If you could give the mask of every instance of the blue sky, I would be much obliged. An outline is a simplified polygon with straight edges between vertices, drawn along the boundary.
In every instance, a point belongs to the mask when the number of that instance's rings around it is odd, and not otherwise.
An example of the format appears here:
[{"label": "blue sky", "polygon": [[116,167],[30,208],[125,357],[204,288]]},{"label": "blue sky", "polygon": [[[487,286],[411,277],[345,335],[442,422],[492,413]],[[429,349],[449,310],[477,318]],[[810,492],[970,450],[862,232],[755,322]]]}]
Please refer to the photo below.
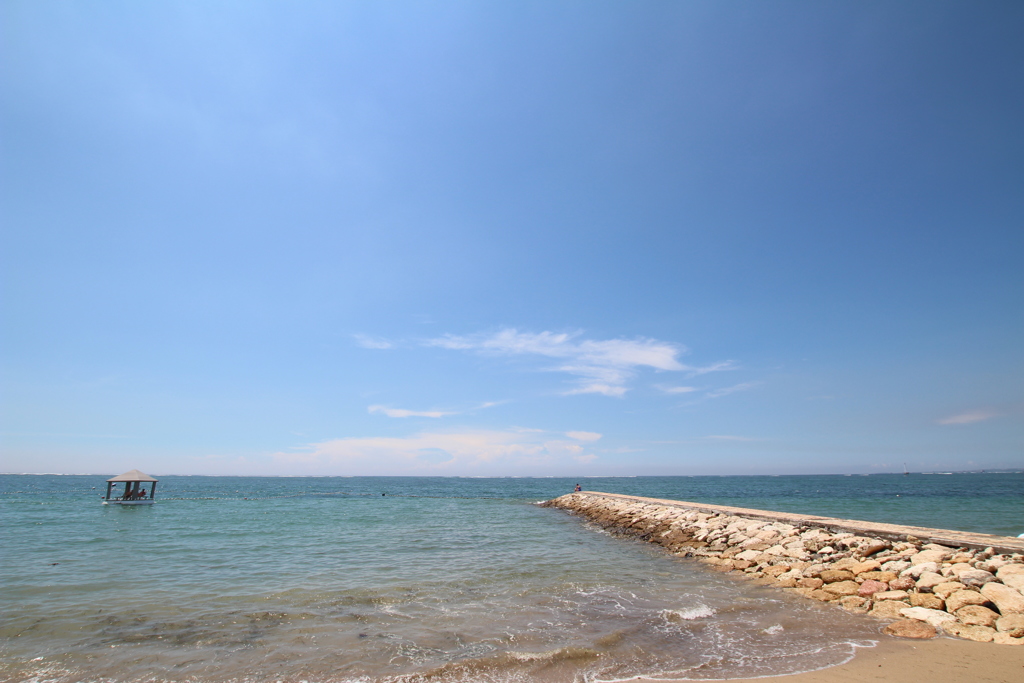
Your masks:
[{"label": "blue sky", "polygon": [[1024,467],[1024,88],[1023,4],[1016,2],[81,2],[7,1],[0,4],[2,381],[2,471],[248,474],[645,475],[869,472]]}]

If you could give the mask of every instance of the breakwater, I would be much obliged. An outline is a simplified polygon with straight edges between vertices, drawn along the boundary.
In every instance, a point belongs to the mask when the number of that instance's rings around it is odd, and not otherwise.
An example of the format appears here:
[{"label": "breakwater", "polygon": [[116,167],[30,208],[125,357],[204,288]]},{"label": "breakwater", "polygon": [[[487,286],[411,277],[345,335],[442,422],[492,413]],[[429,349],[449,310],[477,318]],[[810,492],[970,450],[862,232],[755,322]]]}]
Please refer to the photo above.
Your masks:
[{"label": "breakwater", "polygon": [[889,621],[884,631],[895,636],[927,638],[943,633],[975,641],[1024,646],[1024,539],[919,527],[913,527],[602,493],[589,491],[570,494],[542,503],[580,515],[611,532],[634,536],[659,545],[678,556],[694,558],[715,569],[752,579],[857,613]]}]

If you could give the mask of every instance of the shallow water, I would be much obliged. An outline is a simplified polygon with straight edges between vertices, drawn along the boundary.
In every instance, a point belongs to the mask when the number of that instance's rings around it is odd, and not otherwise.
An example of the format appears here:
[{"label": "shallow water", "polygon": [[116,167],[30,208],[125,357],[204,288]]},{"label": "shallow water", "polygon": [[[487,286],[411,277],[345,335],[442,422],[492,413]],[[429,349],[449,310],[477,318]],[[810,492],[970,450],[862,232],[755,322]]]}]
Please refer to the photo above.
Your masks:
[{"label": "shallow water", "polygon": [[[98,504],[105,477],[16,476],[0,476],[0,584],[0,679],[14,681],[416,681],[612,680],[641,674],[710,679],[804,671],[845,661],[855,644],[866,645],[879,636],[877,623],[777,591],[752,586],[639,542],[612,537],[562,512],[532,504],[570,490],[575,481],[546,479],[268,478],[161,477],[155,506],[126,508]],[[702,493],[691,479],[616,479],[583,482],[586,488],[734,504],[747,479],[743,505],[785,509],[752,501],[798,504],[800,499],[768,497],[776,478],[707,478]],[[990,529],[1010,525],[1021,509],[1019,493],[1015,501],[990,504],[1008,517],[1001,521],[989,514]],[[851,492],[850,500],[863,507],[863,491],[838,477],[817,485]],[[935,498],[933,488],[915,498],[922,508]],[[1024,477],[1005,475],[1008,496]],[[837,508],[835,494],[822,504]]]}]

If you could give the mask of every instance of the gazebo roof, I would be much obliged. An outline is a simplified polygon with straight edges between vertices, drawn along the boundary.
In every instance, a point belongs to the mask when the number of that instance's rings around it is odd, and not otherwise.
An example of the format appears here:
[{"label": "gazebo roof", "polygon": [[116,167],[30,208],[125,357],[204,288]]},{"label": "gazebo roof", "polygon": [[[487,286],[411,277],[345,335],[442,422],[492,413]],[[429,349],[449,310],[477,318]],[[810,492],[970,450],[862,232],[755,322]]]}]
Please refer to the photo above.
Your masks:
[{"label": "gazebo roof", "polygon": [[136,469],[130,471],[107,480],[109,482],[157,482],[158,480]]}]

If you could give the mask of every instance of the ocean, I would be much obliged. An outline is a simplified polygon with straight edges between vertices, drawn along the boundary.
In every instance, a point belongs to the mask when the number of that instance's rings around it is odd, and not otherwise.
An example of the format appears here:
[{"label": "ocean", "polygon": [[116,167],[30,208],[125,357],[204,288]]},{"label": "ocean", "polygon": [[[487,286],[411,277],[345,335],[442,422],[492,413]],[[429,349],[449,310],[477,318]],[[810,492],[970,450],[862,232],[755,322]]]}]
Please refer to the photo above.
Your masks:
[{"label": "ocean", "polygon": [[[616,681],[639,675],[710,680],[800,672],[838,664],[879,639],[879,623],[785,593],[752,585],[644,543],[609,535],[575,517],[534,504],[571,491],[577,479],[334,477],[298,478],[160,476],[154,506],[125,508],[99,504],[108,475],[1,475],[0,485],[0,680],[19,682],[297,682]],[[594,478],[579,480],[583,489],[1009,535],[1024,533],[1024,474]]]}]

